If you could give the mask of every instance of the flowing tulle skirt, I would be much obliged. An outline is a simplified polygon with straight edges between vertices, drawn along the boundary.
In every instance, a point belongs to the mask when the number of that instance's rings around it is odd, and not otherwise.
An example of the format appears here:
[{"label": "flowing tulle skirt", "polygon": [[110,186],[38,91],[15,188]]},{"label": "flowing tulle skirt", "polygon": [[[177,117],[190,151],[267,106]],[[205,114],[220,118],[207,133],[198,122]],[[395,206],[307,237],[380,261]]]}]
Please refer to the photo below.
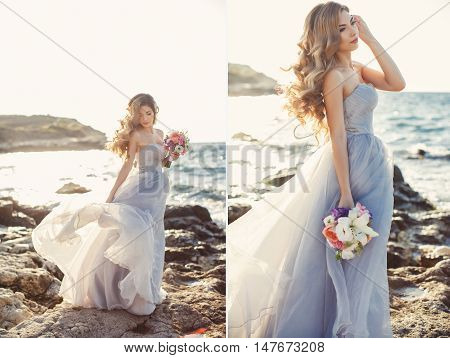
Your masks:
[{"label": "flowing tulle skirt", "polygon": [[387,275],[387,256],[386,247],[391,225],[393,206],[393,172],[392,153],[379,138],[370,134],[348,135],[348,145],[351,189],[354,201],[364,204],[373,214],[372,227],[380,234],[365,247],[362,255],[351,260],[336,261],[334,251],[326,242],[322,234],[323,218],[339,203],[340,191],[333,161],[331,142],[327,142],[320,147],[299,167],[295,176],[254,204],[251,210],[227,227],[227,275],[228,291],[227,304],[229,337],[282,337],[295,338],[318,337],[391,337]]},{"label": "flowing tulle skirt", "polygon": [[163,272],[165,243],[164,220],[165,203],[168,191],[168,177],[163,171],[157,171],[143,175],[135,167],[118,191],[112,203],[105,203],[89,201],[83,196],[66,200],[52,210],[32,232],[33,245],[38,253],[58,266],[64,274],[59,294],[67,301],[75,305],[110,309],[121,308],[138,315],[144,315],[152,313],[157,305],[163,301],[167,294],[161,287]]}]

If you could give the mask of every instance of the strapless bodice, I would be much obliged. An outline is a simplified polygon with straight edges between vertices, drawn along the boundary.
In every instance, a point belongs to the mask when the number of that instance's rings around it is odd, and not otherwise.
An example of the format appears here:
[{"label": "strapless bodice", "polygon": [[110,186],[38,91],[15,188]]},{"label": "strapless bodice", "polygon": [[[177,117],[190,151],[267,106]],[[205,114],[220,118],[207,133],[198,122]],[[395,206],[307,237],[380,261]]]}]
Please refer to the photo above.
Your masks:
[{"label": "strapless bodice", "polygon": [[343,103],[344,111],[344,118],[347,135],[358,134],[373,134],[373,112],[378,102],[378,95],[374,86],[369,83],[359,83],[355,88],[350,95],[345,98]]},{"label": "strapless bodice", "polygon": [[152,170],[159,170],[162,166],[162,160],[164,157],[165,150],[163,144],[155,143],[151,143],[140,147],[139,153],[137,155],[137,165],[139,172],[142,172]]}]

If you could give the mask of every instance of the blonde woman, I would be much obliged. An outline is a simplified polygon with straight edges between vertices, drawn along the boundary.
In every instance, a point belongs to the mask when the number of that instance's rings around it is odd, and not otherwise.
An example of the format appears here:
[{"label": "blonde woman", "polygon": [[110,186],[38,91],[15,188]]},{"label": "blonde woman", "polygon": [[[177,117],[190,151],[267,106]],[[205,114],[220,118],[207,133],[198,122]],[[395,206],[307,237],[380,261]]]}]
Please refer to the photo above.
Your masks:
[{"label": "blonde woman", "polygon": [[152,313],[157,305],[165,299],[167,293],[161,288],[163,272],[165,247],[164,220],[165,205],[170,186],[168,177],[162,166],[164,154],[163,139],[164,134],[161,130],[154,128],[158,108],[152,96],[148,94],[138,94],[129,101],[126,115],[120,122],[120,127],[116,132],[113,141],[107,144],[107,148],[122,157],[124,161],[114,185],[105,203],[85,202],[73,199],[63,202],[53,210],[32,232],[32,238],[35,250],[45,258],[55,263],[64,274],[59,293],[68,302],[77,306],[110,309],[124,309],[136,315],[147,315]]},{"label": "blonde woman", "polygon": [[[406,83],[394,62],[371,33],[361,16],[350,15],[348,7],[334,2],[328,2],[314,7],[306,17],[304,32],[298,45],[300,49],[298,62],[292,66],[296,80],[286,87],[287,108],[303,125],[313,123],[316,137],[324,139],[319,147],[298,169],[297,174],[280,188],[254,204],[252,209],[227,227],[228,333],[229,337],[391,337],[386,245],[389,236],[393,209],[393,164],[391,151],[373,131],[373,111],[379,101],[376,89],[388,91],[401,91]],[[379,235],[366,246],[361,255],[349,260],[336,261],[334,250],[326,242],[322,232],[324,225],[323,220],[334,207],[351,208],[358,201],[368,208],[373,215],[371,226]],[[382,73],[352,60],[352,52],[358,48],[360,40],[368,45],[380,65]]]}]

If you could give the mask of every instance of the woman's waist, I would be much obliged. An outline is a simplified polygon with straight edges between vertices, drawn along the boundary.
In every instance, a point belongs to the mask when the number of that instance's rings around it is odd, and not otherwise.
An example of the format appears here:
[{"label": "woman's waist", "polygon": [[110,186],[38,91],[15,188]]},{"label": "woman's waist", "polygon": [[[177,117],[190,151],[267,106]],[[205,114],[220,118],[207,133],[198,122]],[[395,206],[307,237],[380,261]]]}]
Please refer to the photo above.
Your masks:
[{"label": "woman's waist", "polygon": [[154,172],[163,170],[162,169],[162,163],[160,162],[153,162],[149,163],[144,163],[146,164],[137,163],[137,165],[133,168],[139,172],[150,172],[154,171]]},{"label": "woman's waist", "polygon": [[384,144],[384,143],[381,138],[376,135],[371,131],[363,132],[365,131],[354,131],[356,132],[351,131],[351,132],[347,131],[347,140],[350,144],[354,144],[357,145],[356,143],[366,142],[370,142],[374,141],[379,143],[380,144]]},{"label": "woman's waist", "polygon": [[161,166],[155,166],[141,167],[137,166],[132,168],[129,175],[132,176],[141,176],[143,175],[148,176],[152,176],[152,177],[160,175],[163,173],[163,167]]},{"label": "woman's waist", "polygon": [[345,129],[347,137],[348,136],[360,135],[364,135],[375,136],[375,135],[372,129],[368,128],[347,128]]}]

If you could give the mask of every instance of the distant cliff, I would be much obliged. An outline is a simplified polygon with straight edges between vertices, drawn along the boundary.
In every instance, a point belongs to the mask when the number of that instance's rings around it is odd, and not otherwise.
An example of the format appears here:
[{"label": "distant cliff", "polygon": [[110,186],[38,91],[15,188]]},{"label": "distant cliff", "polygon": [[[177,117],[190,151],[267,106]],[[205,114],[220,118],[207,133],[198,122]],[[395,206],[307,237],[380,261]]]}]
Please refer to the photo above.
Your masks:
[{"label": "distant cliff", "polygon": [[74,119],[69,118],[55,117],[48,115],[34,115],[30,116],[18,115],[0,115],[0,152],[35,151],[72,150],[103,149],[106,142],[106,135],[90,126],[86,126]]},{"label": "distant cliff", "polygon": [[251,96],[275,94],[274,86],[278,85],[276,81],[262,73],[257,72],[247,65],[235,64],[228,63],[228,96]]}]

